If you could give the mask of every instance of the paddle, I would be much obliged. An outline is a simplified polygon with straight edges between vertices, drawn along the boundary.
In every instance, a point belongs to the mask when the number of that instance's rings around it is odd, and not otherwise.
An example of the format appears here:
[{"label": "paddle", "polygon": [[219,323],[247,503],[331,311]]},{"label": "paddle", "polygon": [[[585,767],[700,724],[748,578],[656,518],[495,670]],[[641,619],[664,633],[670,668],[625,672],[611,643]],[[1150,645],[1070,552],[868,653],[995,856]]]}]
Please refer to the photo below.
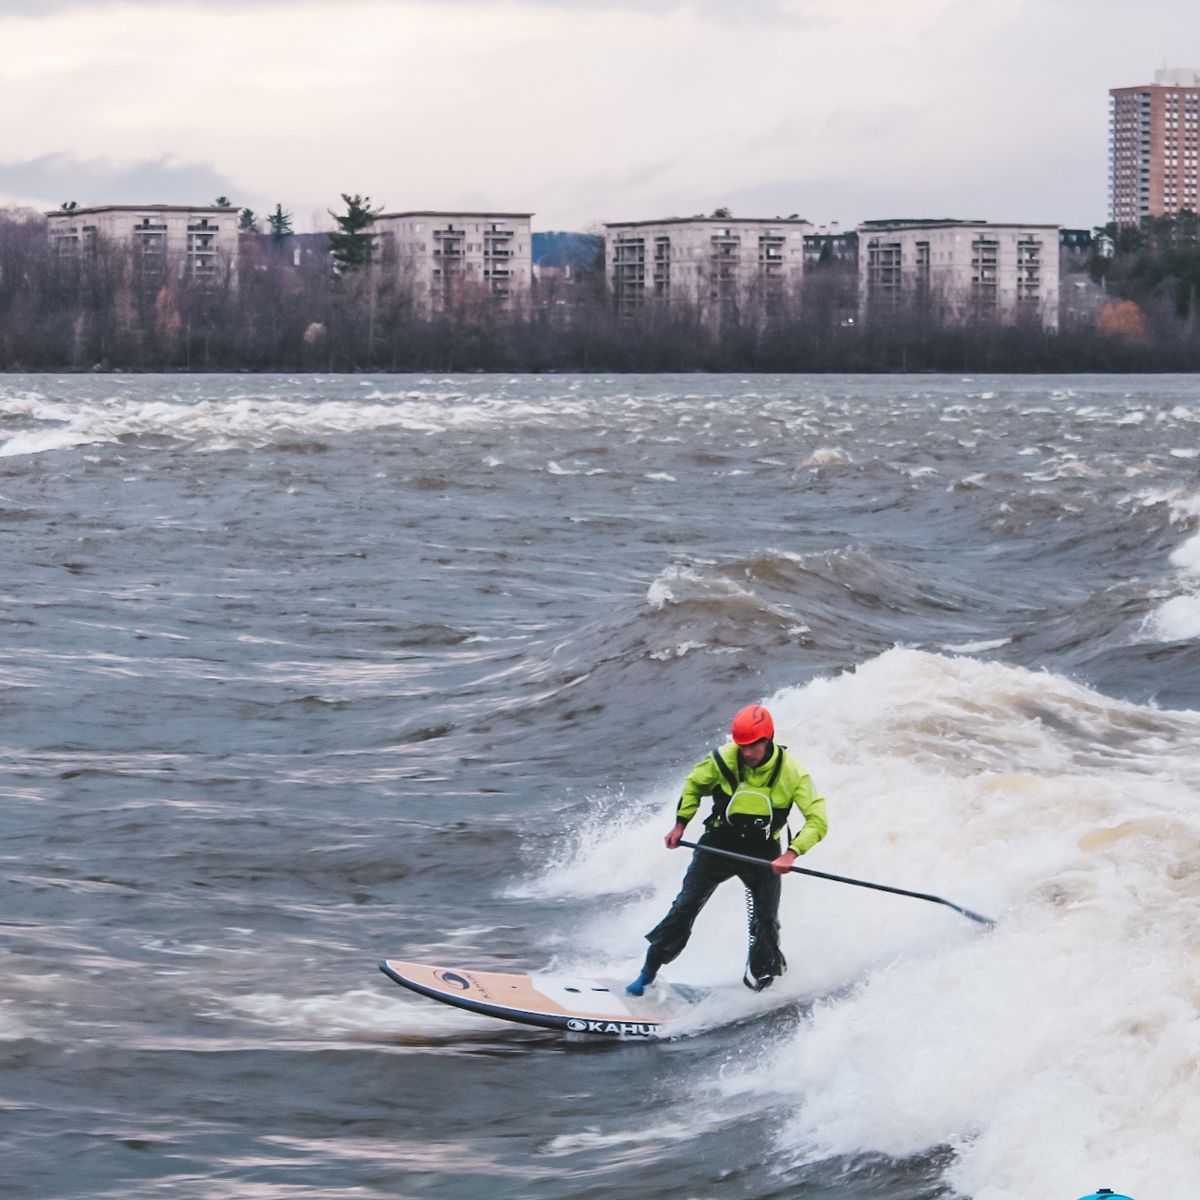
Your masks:
[{"label": "paddle", "polygon": [[[996,925],[994,920],[938,896],[801,867],[793,865],[789,868],[791,872],[884,892],[910,897],[946,906],[972,920],[989,927]],[[769,868],[770,861],[681,839],[678,844],[694,850]]]}]

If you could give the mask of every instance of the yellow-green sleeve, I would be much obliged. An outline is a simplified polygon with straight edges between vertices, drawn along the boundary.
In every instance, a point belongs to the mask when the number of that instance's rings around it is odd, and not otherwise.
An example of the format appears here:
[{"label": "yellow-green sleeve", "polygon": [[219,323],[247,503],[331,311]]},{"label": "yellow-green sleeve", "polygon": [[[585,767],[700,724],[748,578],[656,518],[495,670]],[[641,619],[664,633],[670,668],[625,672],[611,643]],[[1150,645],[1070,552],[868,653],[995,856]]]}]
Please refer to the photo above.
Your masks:
[{"label": "yellow-green sleeve", "polygon": [[803,855],[827,835],[828,823],[825,799],[816,791],[810,776],[805,771],[798,781],[792,800],[804,815],[805,824],[788,845],[798,855]]},{"label": "yellow-green sleeve", "polygon": [[677,820],[685,824],[697,813],[702,796],[709,795],[724,781],[710,754],[699,762],[686,778],[676,812]]}]

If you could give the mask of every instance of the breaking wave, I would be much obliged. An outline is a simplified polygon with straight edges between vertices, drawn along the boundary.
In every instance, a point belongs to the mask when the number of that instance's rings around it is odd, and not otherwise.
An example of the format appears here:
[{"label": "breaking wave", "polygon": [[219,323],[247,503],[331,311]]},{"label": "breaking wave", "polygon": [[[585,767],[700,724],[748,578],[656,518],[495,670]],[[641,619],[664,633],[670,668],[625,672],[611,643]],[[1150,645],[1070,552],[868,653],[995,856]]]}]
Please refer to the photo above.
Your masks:
[{"label": "breaking wave", "polygon": [[[942,895],[1000,919],[988,934],[943,908],[805,878],[787,881],[781,917],[792,966],[780,996],[826,996],[757,1062],[728,1064],[718,1083],[698,1083],[713,1122],[736,1096],[792,1109],[779,1148],[787,1165],[834,1155],[881,1153],[900,1159],[946,1145],[954,1150],[947,1181],[978,1200],[1013,1200],[1078,1193],[1081,1180],[1118,1179],[1131,1193],[1184,1198],[1200,1170],[1190,1131],[1200,1125],[1200,1095],[1195,1086],[1200,1038],[1200,990],[1193,965],[1200,908],[1200,714],[1118,701],[1051,673],[897,648],[841,675],[768,696],[782,738],[801,756],[830,802],[831,831],[810,866]],[[581,835],[574,860],[530,885],[545,895],[628,898],[589,926],[573,952],[612,971],[635,969],[642,935],[665,911],[687,860],[661,848],[677,794],[675,780],[610,813]],[[737,981],[745,936],[740,894],[719,891],[669,978],[703,984]]]}]

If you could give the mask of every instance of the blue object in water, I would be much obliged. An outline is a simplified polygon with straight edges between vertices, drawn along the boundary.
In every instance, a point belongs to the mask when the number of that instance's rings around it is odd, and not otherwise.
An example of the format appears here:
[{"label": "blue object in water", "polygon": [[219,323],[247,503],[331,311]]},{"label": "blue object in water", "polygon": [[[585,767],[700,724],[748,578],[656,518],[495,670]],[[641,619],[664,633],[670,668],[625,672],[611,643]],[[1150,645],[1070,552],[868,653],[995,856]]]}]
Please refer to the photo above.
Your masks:
[{"label": "blue object in water", "polygon": [[1097,1191],[1079,1199],[1082,1200],[1132,1200],[1132,1198],[1125,1195],[1116,1193],[1108,1188],[1102,1188]]}]

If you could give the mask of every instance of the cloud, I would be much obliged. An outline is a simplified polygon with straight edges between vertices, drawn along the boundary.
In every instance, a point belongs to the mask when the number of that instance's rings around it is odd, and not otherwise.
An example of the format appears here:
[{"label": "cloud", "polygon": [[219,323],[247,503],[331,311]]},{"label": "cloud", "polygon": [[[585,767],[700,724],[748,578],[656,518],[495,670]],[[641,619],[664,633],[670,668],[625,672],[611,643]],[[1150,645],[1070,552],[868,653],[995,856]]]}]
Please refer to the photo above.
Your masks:
[{"label": "cloud", "polygon": [[[297,228],[324,227],[341,191],[367,193],[390,209],[464,207],[535,211],[542,229],[704,211],[724,203],[745,214],[787,212],[846,222],[896,212],[956,213],[1085,224],[1104,219],[1107,88],[1149,76],[1187,24],[1184,0],[1139,0],[1138,21],[1092,46],[1093,10],[1070,0],[777,0],[269,0],[0,0],[1,110],[23,114],[6,126],[0,190],[48,202],[199,202],[220,194],[264,212],[279,201],[296,214]],[[1095,0],[1108,13],[1119,0]]]},{"label": "cloud", "polygon": [[210,163],[183,161],[168,155],[150,159],[119,161],[103,158],[81,158],[60,151],[24,160],[0,162],[0,194],[52,209],[71,199],[82,205],[164,203],[207,204],[221,194],[237,200],[237,186]]}]

